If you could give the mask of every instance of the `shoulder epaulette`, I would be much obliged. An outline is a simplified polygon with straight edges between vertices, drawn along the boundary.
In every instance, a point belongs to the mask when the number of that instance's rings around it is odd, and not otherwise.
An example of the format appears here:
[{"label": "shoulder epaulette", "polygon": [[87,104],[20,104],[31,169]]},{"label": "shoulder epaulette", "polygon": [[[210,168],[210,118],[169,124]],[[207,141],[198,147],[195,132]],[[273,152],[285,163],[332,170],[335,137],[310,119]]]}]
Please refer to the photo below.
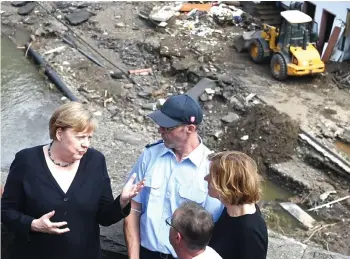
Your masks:
[{"label": "shoulder epaulette", "polygon": [[157,145],[164,142],[162,141],[164,140],[160,140],[154,143],[148,144],[144,147],[146,148],[149,148],[153,146]]}]

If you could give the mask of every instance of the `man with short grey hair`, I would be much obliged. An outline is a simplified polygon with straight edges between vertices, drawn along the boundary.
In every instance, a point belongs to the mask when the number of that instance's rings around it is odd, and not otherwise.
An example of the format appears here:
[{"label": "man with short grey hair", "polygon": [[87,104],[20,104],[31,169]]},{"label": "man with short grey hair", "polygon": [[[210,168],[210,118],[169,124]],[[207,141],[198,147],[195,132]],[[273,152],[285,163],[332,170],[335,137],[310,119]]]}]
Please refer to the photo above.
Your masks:
[{"label": "man with short grey hair", "polygon": [[166,224],[170,227],[169,236],[169,240],[175,251],[179,259],[188,259],[193,258],[200,259],[204,259],[208,258],[213,259],[219,259],[223,258],[211,248],[207,246],[211,237],[214,227],[214,223],[212,215],[202,207],[193,201],[185,202],[174,212],[173,216],[166,220]]}]

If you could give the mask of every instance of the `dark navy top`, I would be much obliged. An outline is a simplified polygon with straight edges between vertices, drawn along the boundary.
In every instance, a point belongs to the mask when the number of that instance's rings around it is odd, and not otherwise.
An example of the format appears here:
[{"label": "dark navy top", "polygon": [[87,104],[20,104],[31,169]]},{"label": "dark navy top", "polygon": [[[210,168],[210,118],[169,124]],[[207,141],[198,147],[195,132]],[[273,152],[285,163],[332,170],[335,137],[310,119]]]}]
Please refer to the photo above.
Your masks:
[{"label": "dark navy top", "polygon": [[[14,248],[12,254],[14,258],[59,259],[81,258],[94,259],[102,258],[99,235],[100,235],[99,225],[108,226],[119,221],[130,213],[130,203],[121,211],[119,196],[114,200],[112,194],[110,179],[108,175],[105,158],[103,154],[93,149],[88,149],[87,153],[81,159],[76,175],[67,192],[64,193],[52,175],[46,163],[42,145],[22,150],[16,154],[15,158],[11,165],[1,202],[1,222],[11,231],[15,232]],[[35,232],[31,231],[31,222],[54,209],[55,213],[51,220],[53,222],[67,221],[70,231],[61,235],[57,235]]]}]

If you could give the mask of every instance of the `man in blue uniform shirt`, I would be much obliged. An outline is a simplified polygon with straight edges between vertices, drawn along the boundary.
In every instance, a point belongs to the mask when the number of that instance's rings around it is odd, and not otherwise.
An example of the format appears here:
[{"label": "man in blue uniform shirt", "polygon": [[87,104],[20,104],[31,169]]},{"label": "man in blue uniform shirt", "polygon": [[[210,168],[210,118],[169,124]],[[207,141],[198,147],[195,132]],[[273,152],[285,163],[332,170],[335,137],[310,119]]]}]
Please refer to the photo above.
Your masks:
[{"label": "man in blue uniform shirt", "polygon": [[158,131],[161,135],[162,140],[151,145],[147,145],[145,150],[138,159],[131,172],[137,174],[137,180],[146,179],[144,190],[134,198],[131,203],[132,210],[130,214],[125,220],[124,229],[129,259],[176,258],[176,254],[169,241],[169,227],[165,222],[184,201],[191,200],[201,205],[212,214],[215,221],[219,218],[224,207],[217,199],[209,198],[207,184],[204,178],[209,172],[209,162],[207,158],[210,151],[203,143],[197,133],[197,129],[203,118],[203,113],[198,102],[188,95],[179,95],[168,98],[160,109],[148,115],[159,127]]}]

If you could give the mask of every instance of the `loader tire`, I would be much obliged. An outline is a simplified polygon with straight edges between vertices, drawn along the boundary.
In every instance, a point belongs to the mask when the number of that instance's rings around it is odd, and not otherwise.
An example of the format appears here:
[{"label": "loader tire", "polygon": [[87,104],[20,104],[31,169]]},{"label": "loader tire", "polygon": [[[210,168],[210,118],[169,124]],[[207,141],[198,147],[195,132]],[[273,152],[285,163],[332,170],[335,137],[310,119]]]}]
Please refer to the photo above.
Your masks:
[{"label": "loader tire", "polygon": [[258,39],[254,39],[251,43],[249,47],[249,52],[250,58],[251,58],[253,62],[258,64],[263,62],[264,60],[264,50],[262,44]]},{"label": "loader tire", "polygon": [[270,66],[271,72],[274,78],[281,81],[285,80],[288,76],[287,70],[287,66],[286,62],[284,58],[281,54],[277,53],[272,56]]}]

